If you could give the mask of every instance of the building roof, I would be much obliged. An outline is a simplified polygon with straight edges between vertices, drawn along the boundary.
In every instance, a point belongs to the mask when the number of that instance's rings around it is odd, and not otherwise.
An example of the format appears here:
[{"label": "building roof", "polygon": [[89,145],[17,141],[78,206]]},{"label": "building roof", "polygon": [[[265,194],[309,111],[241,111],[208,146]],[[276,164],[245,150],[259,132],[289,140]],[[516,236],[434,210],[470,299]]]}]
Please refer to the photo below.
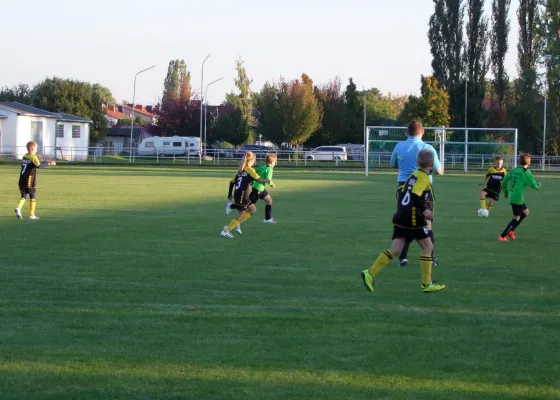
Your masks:
[{"label": "building roof", "polygon": [[60,118],[59,114],[54,113],[46,111],[41,109],[26,105],[16,102],[0,102],[0,109],[3,109],[14,112],[20,115],[26,115],[43,117],[48,118],[53,118],[58,119]]},{"label": "building roof", "polygon": [[112,118],[119,119],[127,119],[131,118],[129,116],[118,111],[113,111],[108,108],[105,108],[104,111],[106,115]]},{"label": "building roof", "polygon": [[64,113],[57,113],[59,114],[61,118],[60,117],[59,121],[66,122],[87,123],[92,123],[92,121],[85,118]]},{"label": "building roof", "polygon": [[2,114],[0,114],[0,119],[5,119],[8,117]]},{"label": "building roof", "polygon": [[[135,108],[134,111],[135,114],[141,114],[146,116],[153,117],[154,115],[155,114],[151,113],[144,109],[141,109]],[[127,104],[123,104],[122,107],[132,112],[132,106]]]}]

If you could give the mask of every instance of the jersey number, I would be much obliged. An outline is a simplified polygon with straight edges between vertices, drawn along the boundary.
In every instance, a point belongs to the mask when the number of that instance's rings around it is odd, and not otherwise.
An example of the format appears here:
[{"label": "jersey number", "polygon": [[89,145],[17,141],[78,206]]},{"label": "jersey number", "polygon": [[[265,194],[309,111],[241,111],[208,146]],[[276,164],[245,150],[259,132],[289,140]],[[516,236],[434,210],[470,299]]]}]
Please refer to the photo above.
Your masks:
[{"label": "jersey number", "polygon": [[512,189],[515,187],[517,178],[515,177],[513,180]]},{"label": "jersey number", "polygon": [[407,191],[401,202],[402,205],[405,206],[409,204],[410,202],[410,197],[411,199],[410,193],[411,192]]},{"label": "jersey number", "polygon": [[240,188],[242,183],[243,177],[238,177],[236,188],[237,189],[239,189]]},{"label": "jersey number", "polygon": [[26,170],[27,164],[23,164],[22,166],[22,170],[21,175],[22,175],[24,174]]}]

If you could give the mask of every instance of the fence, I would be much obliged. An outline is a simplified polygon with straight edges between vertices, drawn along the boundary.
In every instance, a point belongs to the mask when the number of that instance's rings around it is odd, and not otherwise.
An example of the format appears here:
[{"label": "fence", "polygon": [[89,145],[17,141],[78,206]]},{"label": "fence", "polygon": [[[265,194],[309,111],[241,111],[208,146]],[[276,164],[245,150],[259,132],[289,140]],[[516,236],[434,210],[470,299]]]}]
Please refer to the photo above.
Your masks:
[{"label": "fence", "polygon": [[[204,157],[188,155],[174,155],[132,156],[131,162],[137,165],[192,165],[234,167],[239,165],[243,152],[234,150],[218,149],[220,150],[208,150]],[[308,169],[325,168],[347,170],[364,170],[365,164],[363,154],[349,154],[347,160],[338,160],[338,153],[333,153],[325,160],[307,160],[305,151],[296,152],[291,150],[278,150],[276,154],[278,158],[278,165],[282,167]],[[127,152],[113,147],[103,147],[97,146],[88,148],[70,147],[61,149],[57,147],[56,160],[75,164],[88,163],[112,165],[129,164],[129,156]],[[493,152],[462,155],[444,150],[440,157],[447,170],[464,171],[467,164],[468,172],[486,170],[494,156]],[[368,170],[391,169],[389,162],[392,151],[392,147],[390,152],[386,149],[369,151],[367,159]],[[7,161],[15,161],[21,158],[26,152],[25,146],[8,148],[4,146],[0,154],[0,160]],[[544,170],[560,172],[560,156],[546,156]],[[54,148],[43,147],[38,156],[48,159],[53,159]],[[532,161],[534,170],[541,169],[542,156],[533,156]],[[504,155],[506,168],[510,169],[515,160],[513,155]],[[261,152],[255,152],[258,164],[264,162],[266,154]],[[434,141],[435,148],[439,149],[439,143]]]}]

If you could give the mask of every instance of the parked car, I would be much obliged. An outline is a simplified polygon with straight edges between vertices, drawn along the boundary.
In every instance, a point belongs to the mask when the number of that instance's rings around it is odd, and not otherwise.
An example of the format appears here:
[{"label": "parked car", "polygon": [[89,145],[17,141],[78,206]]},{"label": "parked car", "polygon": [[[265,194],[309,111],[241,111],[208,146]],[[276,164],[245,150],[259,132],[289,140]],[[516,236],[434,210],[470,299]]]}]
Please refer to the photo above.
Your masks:
[{"label": "parked car", "polygon": [[303,157],[307,160],[328,161],[347,161],[347,152],[345,146],[321,146],[305,153]]}]

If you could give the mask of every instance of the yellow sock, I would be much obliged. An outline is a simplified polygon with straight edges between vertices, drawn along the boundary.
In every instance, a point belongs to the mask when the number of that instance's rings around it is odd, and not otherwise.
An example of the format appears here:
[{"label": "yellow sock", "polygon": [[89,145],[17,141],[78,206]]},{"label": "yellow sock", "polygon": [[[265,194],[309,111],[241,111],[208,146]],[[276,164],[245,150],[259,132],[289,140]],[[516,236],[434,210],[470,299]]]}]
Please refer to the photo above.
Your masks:
[{"label": "yellow sock", "polygon": [[481,198],[480,201],[480,208],[483,209],[487,208],[486,205],[486,200],[485,198]]},{"label": "yellow sock", "polygon": [[21,198],[18,204],[17,208],[21,210],[24,205],[25,201],[25,198]]},{"label": "yellow sock", "polygon": [[36,203],[35,199],[31,199],[30,202],[30,216],[35,216],[35,213]]},{"label": "yellow sock", "polygon": [[245,211],[245,212],[240,221],[240,223],[242,223],[246,221],[247,220],[252,217],[252,213],[249,211]]},{"label": "yellow sock", "polygon": [[422,254],[420,263],[422,272],[422,284],[425,285],[429,285],[431,282],[432,256],[427,256],[423,255]]},{"label": "yellow sock", "polygon": [[490,211],[492,209],[493,205],[489,203],[487,205],[487,210]]},{"label": "yellow sock", "polygon": [[392,252],[388,249],[379,255],[379,256],[375,263],[369,270],[370,275],[375,276],[380,273],[381,270],[392,260],[394,256]]},{"label": "yellow sock", "polygon": [[240,222],[241,221],[237,218],[234,218],[228,225],[228,227],[230,231],[233,230],[239,226]]}]

